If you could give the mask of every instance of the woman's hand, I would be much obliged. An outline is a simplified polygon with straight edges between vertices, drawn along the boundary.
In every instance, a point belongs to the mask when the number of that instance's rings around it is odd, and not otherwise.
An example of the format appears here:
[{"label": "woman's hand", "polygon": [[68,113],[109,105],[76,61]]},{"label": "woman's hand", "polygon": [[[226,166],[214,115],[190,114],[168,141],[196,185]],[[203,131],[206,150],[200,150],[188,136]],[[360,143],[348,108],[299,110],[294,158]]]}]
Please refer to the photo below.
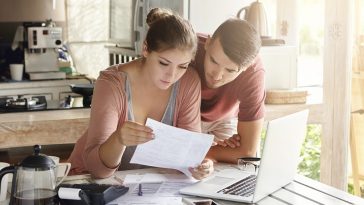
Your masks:
[{"label": "woman's hand", "polygon": [[200,180],[209,176],[213,173],[214,170],[213,161],[209,159],[204,159],[201,164],[194,168],[192,167],[189,168],[189,170],[192,174],[192,176],[196,179]]},{"label": "woman's hand", "polygon": [[117,131],[118,135],[117,136],[120,143],[125,146],[132,146],[144,143],[154,139],[154,135],[152,129],[144,125],[142,125],[138,123],[129,121],[125,121],[122,127]]},{"label": "woman's hand", "polygon": [[228,146],[232,148],[235,148],[240,146],[240,136],[237,134],[236,134],[231,137],[223,140],[219,139],[218,140],[215,136],[214,141],[215,145],[219,145],[224,147]]}]

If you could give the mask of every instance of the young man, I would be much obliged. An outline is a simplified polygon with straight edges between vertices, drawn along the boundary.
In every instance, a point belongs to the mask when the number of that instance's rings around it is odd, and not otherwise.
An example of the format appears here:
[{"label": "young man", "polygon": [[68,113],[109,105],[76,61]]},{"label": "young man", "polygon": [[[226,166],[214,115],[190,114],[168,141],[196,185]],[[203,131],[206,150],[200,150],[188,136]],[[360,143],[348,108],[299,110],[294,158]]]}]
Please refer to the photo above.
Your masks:
[{"label": "young man", "polygon": [[217,145],[212,147],[208,153],[208,157],[221,162],[236,163],[238,157],[256,156],[258,146],[261,132],[264,120],[264,102],[265,98],[264,79],[264,71],[261,59],[257,55],[259,51],[261,43],[260,36],[252,26],[244,20],[238,19],[229,19],[219,26],[212,36],[207,36],[199,35],[199,45],[194,66],[197,70],[201,79],[202,85],[202,100],[201,105],[202,131],[206,133],[214,134]]}]

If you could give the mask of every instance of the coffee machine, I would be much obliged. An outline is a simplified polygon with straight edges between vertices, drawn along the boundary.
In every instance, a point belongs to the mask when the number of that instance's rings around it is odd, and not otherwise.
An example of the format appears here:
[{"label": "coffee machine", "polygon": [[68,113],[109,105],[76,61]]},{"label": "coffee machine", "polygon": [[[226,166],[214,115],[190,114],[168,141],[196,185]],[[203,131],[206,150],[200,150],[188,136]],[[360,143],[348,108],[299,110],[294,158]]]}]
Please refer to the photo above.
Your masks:
[{"label": "coffee machine", "polygon": [[62,45],[62,28],[60,27],[28,26],[30,27],[25,27],[25,38],[26,40],[24,48],[25,72],[29,74],[29,79],[32,80],[65,79],[66,77],[65,72],[59,71],[58,62],[58,50]]}]

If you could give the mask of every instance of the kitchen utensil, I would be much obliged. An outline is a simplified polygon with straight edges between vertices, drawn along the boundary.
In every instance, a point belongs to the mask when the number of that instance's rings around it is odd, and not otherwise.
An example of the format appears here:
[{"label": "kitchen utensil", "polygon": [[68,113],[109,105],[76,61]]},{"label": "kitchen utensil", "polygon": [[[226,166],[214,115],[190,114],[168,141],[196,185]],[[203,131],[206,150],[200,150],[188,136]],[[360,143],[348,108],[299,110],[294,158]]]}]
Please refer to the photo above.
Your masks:
[{"label": "kitchen utensil", "polygon": [[46,155],[40,154],[41,146],[36,144],[34,147],[34,154],[26,158],[17,166],[10,166],[3,168],[0,172],[0,179],[2,180],[3,176],[9,173],[13,174],[11,195],[10,198],[10,204],[24,205],[29,204],[38,204],[57,205],[59,204],[57,195],[56,188],[61,182],[61,179],[58,183],[55,173],[56,166],[53,160]]},{"label": "kitchen utensil", "polygon": [[[8,180],[10,176],[6,176],[2,178],[0,182],[0,202],[4,201],[6,198],[8,186]],[[5,167],[8,167],[9,165],[8,163],[4,162],[0,162],[0,170]]]},{"label": "kitchen utensil", "polygon": [[47,105],[46,99],[45,96],[34,96],[30,98],[25,98],[21,95],[19,95],[17,99],[10,98],[6,99],[5,106],[3,106],[6,110],[10,111],[19,110],[17,111],[32,110],[41,110],[46,109]]},{"label": "kitchen utensil", "polygon": [[70,84],[70,85],[72,92],[79,94],[83,96],[83,106],[86,107],[90,107],[93,93],[94,85],[95,84]]},{"label": "kitchen utensil", "polygon": [[270,38],[270,33],[269,33],[267,17],[263,3],[258,0],[250,4],[250,6],[244,7],[238,11],[237,16],[238,18],[242,18],[241,14],[244,12],[245,13],[244,18],[246,20],[253,26],[254,26],[257,31],[260,35],[262,39],[265,38]]}]

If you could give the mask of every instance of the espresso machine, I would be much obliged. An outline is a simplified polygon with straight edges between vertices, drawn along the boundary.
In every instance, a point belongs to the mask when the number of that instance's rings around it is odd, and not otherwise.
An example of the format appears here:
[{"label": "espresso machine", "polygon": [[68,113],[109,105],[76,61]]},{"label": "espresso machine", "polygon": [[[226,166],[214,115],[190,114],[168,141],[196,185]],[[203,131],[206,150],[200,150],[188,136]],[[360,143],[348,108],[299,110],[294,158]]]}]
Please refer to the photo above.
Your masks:
[{"label": "espresso machine", "polygon": [[28,26],[30,27],[25,27],[25,39],[26,39],[24,51],[25,68],[25,72],[29,74],[29,79],[32,80],[66,79],[66,73],[59,71],[58,62],[58,50],[62,45],[62,28],[58,27]]}]

